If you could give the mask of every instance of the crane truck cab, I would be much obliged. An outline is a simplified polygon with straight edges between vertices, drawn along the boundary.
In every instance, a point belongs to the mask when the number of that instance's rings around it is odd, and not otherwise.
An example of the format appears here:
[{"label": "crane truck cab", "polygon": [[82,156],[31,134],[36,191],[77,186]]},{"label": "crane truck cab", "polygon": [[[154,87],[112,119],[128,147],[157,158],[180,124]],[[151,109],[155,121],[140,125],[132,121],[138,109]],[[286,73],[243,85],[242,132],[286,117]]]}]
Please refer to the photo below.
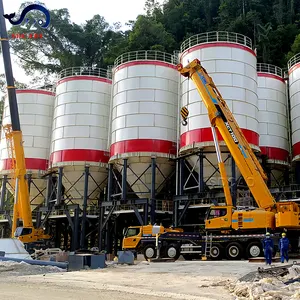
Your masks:
[{"label": "crane truck cab", "polygon": [[131,226],[127,228],[124,228],[123,233],[122,250],[133,250],[139,253],[144,253],[145,259],[154,258],[156,254],[156,250],[155,240],[157,236],[159,237],[162,233],[172,232],[179,233],[184,231],[180,228],[166,228],[160,225],[147,225],[143,226]]},{"label": "crane truck cab", "polygon": [[14,237],[18,239],[25,244],[38,242],[39,241],[43,240],[47,240],[51,239],[51,236],[46,234],[44,234],[44,230],[41,228],[36,229],[33,227],[17,227],[14,233]]}]

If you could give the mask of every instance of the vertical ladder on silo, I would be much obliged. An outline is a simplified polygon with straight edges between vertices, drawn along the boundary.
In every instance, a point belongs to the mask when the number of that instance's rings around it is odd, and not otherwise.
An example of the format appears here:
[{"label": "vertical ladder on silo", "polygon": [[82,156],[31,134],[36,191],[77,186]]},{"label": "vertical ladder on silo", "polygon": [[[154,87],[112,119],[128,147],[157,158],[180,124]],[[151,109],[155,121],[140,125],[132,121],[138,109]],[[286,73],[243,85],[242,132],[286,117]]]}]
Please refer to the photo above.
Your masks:
[{"label": "vertical ladder on silo", "polygon": [[213,236],[212,238],[212,233],[208,234],[208,232],[206,232],[205,241],[205,256],[204,256],[206,260],[209,256],[210,258],[210,253],[212,246],[212,242]]},{"label": "vertical ladder on silo", "polygon": [[11,181],[13,189],[15,186],[15,169],[16,165],[15,150],[13,140],[13,133],[11,124],[6,124],[8,125],[4,125],[3,128],[4,131],[7,144],[8,161],[9,160],[11,165],[10,167],[11,169]]}]

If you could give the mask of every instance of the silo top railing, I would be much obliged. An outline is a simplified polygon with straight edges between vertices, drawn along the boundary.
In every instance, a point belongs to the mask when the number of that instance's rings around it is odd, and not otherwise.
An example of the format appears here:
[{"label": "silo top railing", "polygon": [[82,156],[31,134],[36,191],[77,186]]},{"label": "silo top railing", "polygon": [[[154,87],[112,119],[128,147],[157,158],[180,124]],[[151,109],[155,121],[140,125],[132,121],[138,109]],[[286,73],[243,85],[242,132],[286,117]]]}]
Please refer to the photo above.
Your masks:
[{"label": "silo top railing", "polygon": [[224,42],[240,44],[249,48],[252,50],[252,40],[248,37],[241,34],[228,32],[220,31],[217,31],[213,32],[208,32],[199,34],[192,36],[184,41],[181,45],[180,49],[182,53],[189,48],[200,44],[218,42]]},{"label": "silo top railing", "polygon": [[288,69],[289,69],[295,65],[295,64],[300,63],[300,53],[298,53],[292,57],[288,62],[287,65],[288,63]]},{"label": "silo top railing", "polygon": [[143,50],[139,51],[134,51],[125,53],[116,58],[114,65],[116,67],[124,63],[131,62],[131,61],[148,60],[155,60],[164,62],[169,63],[175,65],[178,63],[178,59],[176,55],[171,54],[159,51],[149,50]]},{"label": "silo top railing", "polygon": [[58,73],[57,79],[58,81],[64,78],[72,76],[78,76],[82,75],[87,76],[93,76],[106,78],[110,79],[112,78],[112,74],[110,70],[100,68],[86,67],[70,67],[72,68],[67,68]]},{"label": "silo top railing", "polygon": [[257,66],[257,72],[260,72],[272,74],[276,75],[280,77],[283,77],[283,70],[281,68],[274,65],[262,63],[258,63]]}]

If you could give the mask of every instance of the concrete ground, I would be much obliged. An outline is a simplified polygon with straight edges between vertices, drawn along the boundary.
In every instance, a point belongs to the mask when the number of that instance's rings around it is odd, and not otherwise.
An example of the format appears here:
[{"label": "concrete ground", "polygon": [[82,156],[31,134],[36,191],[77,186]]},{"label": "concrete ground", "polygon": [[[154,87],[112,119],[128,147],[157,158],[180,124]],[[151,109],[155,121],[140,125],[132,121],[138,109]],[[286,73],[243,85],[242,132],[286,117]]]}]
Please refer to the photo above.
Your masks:
[{"label": "concrete ground", "polygon": [[264,263],[250,263],[247,261],[221,261],[217,262],[209,261],[179,261],[173,262],[154,262],[150,263],[142,261],[137,261],[133,266],[109,264],[106,269],[92,270],[86,270],[75,272],[49,273],[36,275],[24,276],[20,274],[5,272],[0,272],[0,288],[2,298],[15,300],[38,299],[52,300],[59,299],[68,299],[77,300],[81,299],[122,300],[135,300],[139,299],[152,300],[164,299],[169,300],[173,299],[196,300],[213,299],[217,300],[222,299],[235,299],[230,294],[227,288],[229,282],[232,282],[246,274],[252,271],[256,271],[258,267],[265,267]]}]

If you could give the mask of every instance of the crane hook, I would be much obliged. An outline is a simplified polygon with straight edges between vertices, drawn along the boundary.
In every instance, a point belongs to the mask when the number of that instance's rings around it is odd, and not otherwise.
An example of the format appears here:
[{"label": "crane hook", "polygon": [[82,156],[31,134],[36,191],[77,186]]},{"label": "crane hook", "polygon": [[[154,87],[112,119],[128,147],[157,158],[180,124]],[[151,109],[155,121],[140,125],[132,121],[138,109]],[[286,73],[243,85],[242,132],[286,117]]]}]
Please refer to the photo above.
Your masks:
[{"label": "crane hook", "polygon": [[187,126],[188,123],[186,119],[185,118],[182,122],[183,127],[184,126]]},{"label": "crane hook", "polygon": [[182,123],[183,126],[187,126],[188,122],[187,124],[187,118],[189,114],[189,109],[188,111],[187,107],[182,107],[180,113],[183,120]]}]

